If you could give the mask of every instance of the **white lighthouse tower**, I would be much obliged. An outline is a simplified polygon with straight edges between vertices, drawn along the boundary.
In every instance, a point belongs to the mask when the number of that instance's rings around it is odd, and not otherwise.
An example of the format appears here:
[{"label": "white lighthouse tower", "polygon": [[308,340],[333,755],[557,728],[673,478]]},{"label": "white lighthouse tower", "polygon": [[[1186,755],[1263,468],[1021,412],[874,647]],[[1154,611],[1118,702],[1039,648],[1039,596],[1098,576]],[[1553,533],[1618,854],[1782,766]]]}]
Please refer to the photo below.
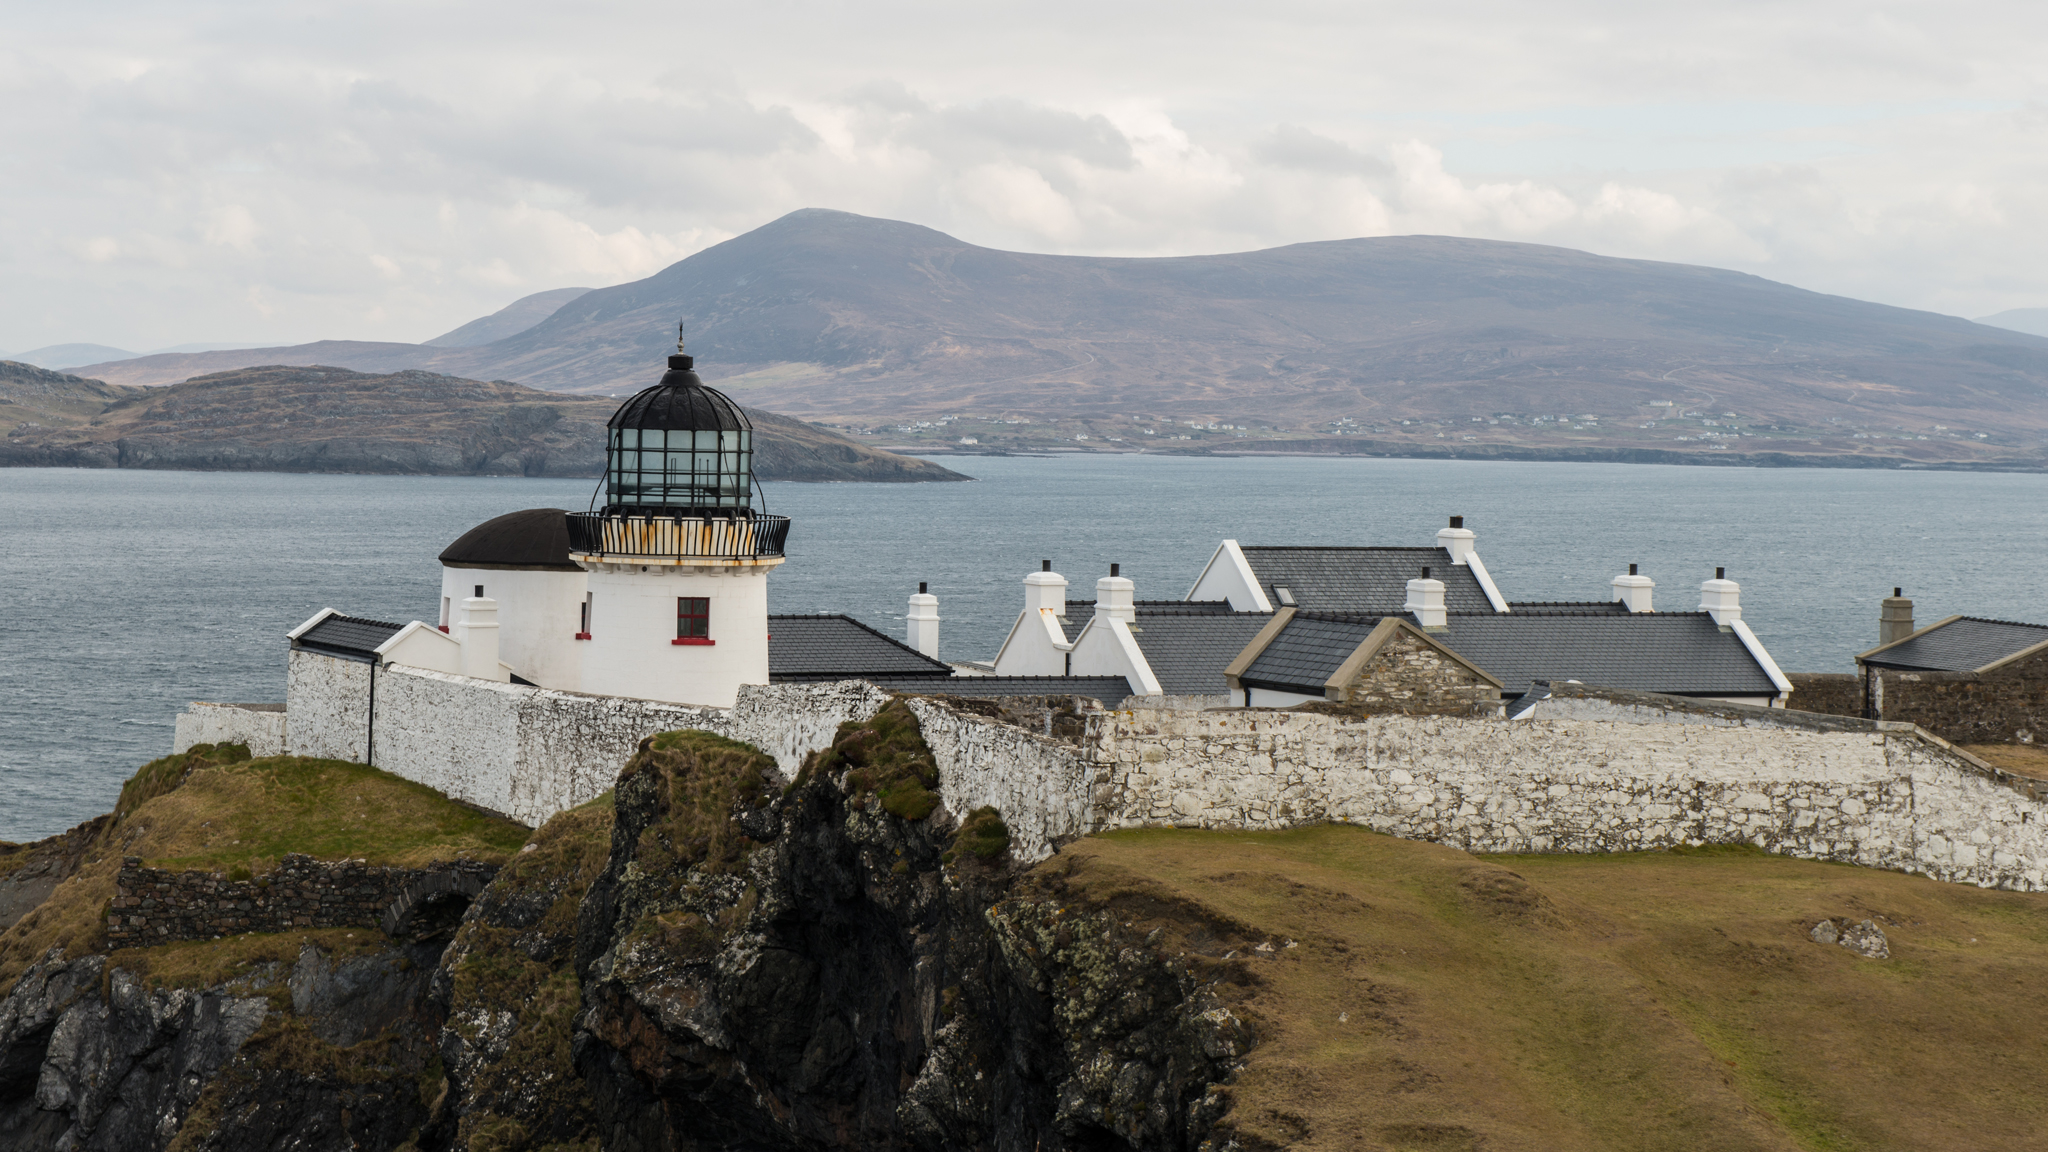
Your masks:
[{"label": "white lighthouse tower", "polygon": [[569,514],[570,557],[589,573],[581,686],[585,692],[721,707],[733,706],[740,685],[768,683],[767,574],[782,562],[789,519],[757,512],[751,467],[752,426],[738,405],[700,381],[680,339],[660,382],[628,399],[609,420],[606,476],[590,512]]}]

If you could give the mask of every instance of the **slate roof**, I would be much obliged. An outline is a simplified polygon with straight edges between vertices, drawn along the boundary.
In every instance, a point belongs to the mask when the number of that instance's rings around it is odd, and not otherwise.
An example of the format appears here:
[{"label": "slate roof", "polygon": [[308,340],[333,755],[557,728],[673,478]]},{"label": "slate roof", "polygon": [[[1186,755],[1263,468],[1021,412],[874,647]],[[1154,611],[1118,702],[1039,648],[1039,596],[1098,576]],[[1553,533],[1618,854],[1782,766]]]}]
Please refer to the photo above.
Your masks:
[{"label": "slate roof", "polygon": [[1406,581],[1419,577],[1421,567],[1430,566],[1432,577],[1446,584],[1446,608],[1453,611],[1491,612],[1493,607],[1469,566],[1454,565],[1447,550],[1440,547],[1317,547],[1247,546],[1240,549],[1274,607],[1283,606],[1274,589],[1286,586],[1300,610],[1399,614],[1406,599]]},{"label": "slate roof", "polygon": [[[1522,695],[1535,680],[1578,680],[1586,684],[1680,695],[1775,695],[1778,689],[1733,631],[1723,631],[1707,613],[1618,613],[1591,607],[1493,613],[1451,614],[1445,631],[1432,634],[1435,639],[1502,681],[1504,698]],[[1378,616],[1302,612],[1242,675],[1255,686],[1315,694],[1377,623]]]},{"label": "slate roof", "polygon": [[771,682],[864,679],[883,677],[951,677],[952,666],[925,656],[914,649],[844,614],[836,615],[769,615],[769,669]]},{"label": "slate roof", "polygon": [[1162,690],[1169,695],[1222,695],[1230,690],[1223,672],[1259,631],[1272,621],[1272,614],[1253,612],[1239,613],[1140,607],[1132,632]]},{"label": "slate roof", "polygon": [[2023,650],[2048,641],[2048,626],[1968,617],[1962,617],[1934,627],[1866,657],[1862,662],[1884,668],[1931,671],[1975,671]]},{"label": "slate roof", "polygon": [[298,647],[360,659],[373,659],[376,649],[401,630],[403,625],[335,614],[328,616],[299,636],[295,642]]},{"label": "slate roof", "polygon": [[1029,696],[1084,696],[1114,707],[1132,694],[1128,682],[1124,677],[1058,676],[957,676],[950,678],[866,678],[885,690],[919,694],[950,695],[974,698]]}]

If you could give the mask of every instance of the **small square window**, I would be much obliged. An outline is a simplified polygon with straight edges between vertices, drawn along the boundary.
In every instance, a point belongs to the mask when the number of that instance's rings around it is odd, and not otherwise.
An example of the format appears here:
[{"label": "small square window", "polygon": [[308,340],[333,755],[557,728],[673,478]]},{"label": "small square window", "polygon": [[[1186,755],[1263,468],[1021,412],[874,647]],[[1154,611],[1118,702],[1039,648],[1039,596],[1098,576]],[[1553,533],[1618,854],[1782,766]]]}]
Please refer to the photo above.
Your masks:
[{"label": "small square window", "polygon": [[677,639],[708,638],[709,599],[705,597],[678,597],[678,610]]}]

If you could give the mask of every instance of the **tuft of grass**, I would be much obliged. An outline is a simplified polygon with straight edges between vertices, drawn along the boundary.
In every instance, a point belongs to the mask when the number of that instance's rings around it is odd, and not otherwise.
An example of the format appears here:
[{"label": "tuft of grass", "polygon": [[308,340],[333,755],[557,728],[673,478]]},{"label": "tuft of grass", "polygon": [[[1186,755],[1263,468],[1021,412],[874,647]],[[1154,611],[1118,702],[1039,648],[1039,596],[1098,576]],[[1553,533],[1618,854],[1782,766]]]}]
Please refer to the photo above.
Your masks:
[{"label": "tuft of grass", "polygon": [[992,860],[1007,852],[1010,842],[1010,832],[996,809],[991,806],[984,806],[969,813],[957,831],[955,843],[959,849],[969,852],[982,860]]},{"label": "tuft of grass", "polygon": [[621,772],[620,787],[645,787],[651,777],[657,815],[642,832],[635,856],[642,868],[706,866],[711,871],[735,871],[754,844],[731,818],[736,807],[759,805],[777,768],[774,759],[753,746],[707,732],[686,730],[659,734],[646,740]]},{"label": "tuft of grass", "polygon": [[523,825],[474,812],[425,787],[359,764],[292,757],[248,759],[236,745],[223,761],[219,747],[151,761],[124,788],[123,808],[102,828],[78,871],[60,884],[46,902],[0,934],[0,988],[6,988],[51,947],[72,956],[106,949],[105,920],[122,857],[138,856],[154,866],[261,876],[289,852],[303,852],[322,859],[361,858],[372,864],[411,867],[459,857],[502,863],[518,850],[530,832]]},{"label": "tuft of grass", "polygon": [[897,696],[867,722],[842,724],[831,745],[807,758],[798,780],[818,774],[833,778],[845,773],[849,790],[858,800],[872,794],[886,812],[909,821],[925,820],[937,806],[939,777],[935,759],[924,741],[917,718],[902,698]]},{"label": "tuft of grass", "polygon": [[[2048,895],[1983,890],[1896,873],[1771,856],[1752,850],[1488,858],[1339,825],[1272,833],[1136,830],[1085,838],[1033,869],[1024,883],[1068,903],[1114,911],[1126,934],[1178,955],[1253,1024],[1260,1041],[1228,1092],[1243,1144],[1307,1150],[1370,1148],[1613,1149],[2002,1149],[2033,1146],[2047,1117],[2048,1003],[2034,993],[2048,978]],[[1888,933],[1894,960],[1873,962],[1805,935],[1820,917],[1872,918]]]}]

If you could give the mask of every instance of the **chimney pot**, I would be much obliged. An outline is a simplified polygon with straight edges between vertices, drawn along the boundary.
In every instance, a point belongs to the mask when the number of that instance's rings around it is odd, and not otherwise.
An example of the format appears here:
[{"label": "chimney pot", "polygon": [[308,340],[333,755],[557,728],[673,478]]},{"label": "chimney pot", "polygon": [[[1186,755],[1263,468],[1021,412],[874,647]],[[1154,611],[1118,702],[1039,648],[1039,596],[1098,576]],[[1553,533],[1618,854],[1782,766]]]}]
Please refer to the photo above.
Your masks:
[{"label": "chimney pot", "polygon": [[1115,577],[1120,575],[1120,564],[1116,563],[1112,563],[1110,570],[1110,576]]},{"label": "chimney pot", "polygon": [[1628,574],[1615,577],[1611,582],[1614,600],[1621,603],[1630,613],[1648,613],[1654,611],[1652,604],[1655,585],[1653,580],[1639,574],[1639,565],[1630,563]]},{"label": "chimney pot", "polygon": [[1742,617],[1739,601],[1739,584],[1724,577],[1725,569],[1717,567],[1715,578],[1702,584],[1699,610],[1710,614],[1718,626],[1729,626]]},{"label": "chimney pot", "polygon": [[928,582],[920,582],[917,593],[910,597],[906,617],[907,643],[913,648],[929,658],[937,659],[939,652],[939,632],[940,620],[937,597],[928,593]]},{"label": "chimney pot", "polygon": [[1431,568],[1427,566],[1423,566],[1420,574],[1421,578],[1426,580],[1431,578]]},{"label": "chimney pot", "polygon": [[475,585],[473,596],[480,599],[484,597],[484,585]]},{"label": "chimney pot", "polygon": [[1902,587],[1895,587],[1893,594],[1893,598],[1900,598],[1903,594]]},{"label": "chimney pot", "polygon": [[1052,572],[1050,560],[1048,559],[1041,562],[1041,572]]},{"label": "chimney pot", "polygon": [[1429,568],[1424,568],[1422,576],[1407,583],[1407,599],[1403,606],[1404,610],[1413,614],[1420,625],[1426,629],[1442,628],[1447,626],[1447,614],[1445,604],[1445,586],[1443,582],[1429,577]]},{"label": "chimney pot", "polygon": [[1449,527],[1454,528],[1464,528],[1464,518],[1461,516],[1451,516],[1449,519]]},{"label": "chimney pot", "polygon": [[1915,630],[1913,618],[1913,602],[1900,595],[1903,589],[1895,588],[1893,597],[1883,600],[1881,606],[1879,628],[1879,644],[1888,644],[1906,638]]}]

